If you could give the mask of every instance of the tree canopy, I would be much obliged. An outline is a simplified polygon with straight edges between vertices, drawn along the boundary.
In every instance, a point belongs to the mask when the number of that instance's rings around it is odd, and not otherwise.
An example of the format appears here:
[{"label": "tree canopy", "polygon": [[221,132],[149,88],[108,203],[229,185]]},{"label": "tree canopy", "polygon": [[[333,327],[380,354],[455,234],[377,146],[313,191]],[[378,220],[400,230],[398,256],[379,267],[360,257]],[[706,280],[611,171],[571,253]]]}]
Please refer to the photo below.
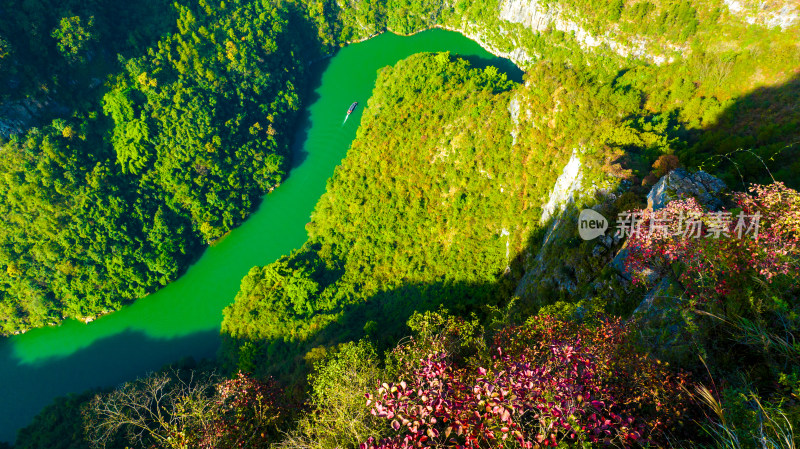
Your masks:
[{"label": "tree canopy", "polygon": [[[289,38],[291,12],[269,2],[231,1],[212,9],[206,2],[192,8],[177,4],[177,31],[160,39],[141,56],[119,59],[125,70],[110,77],[100,100],[78,108],[71,117],[59,118],[7,141],[0,167],[0,211],[10,225],[0,229],[0,327],[4,335],[74,317],[87,317],[110,311],[175,279],[203,246],[241,223],[258,204],[260,197],[284,178],[288,161],[288,139],[299,104],[304,71],[297,45]],[[65,17],[53,34],[61,51],[72,59],[86,54],[93,27],[100,30],[107,25],[85,15]]]}]

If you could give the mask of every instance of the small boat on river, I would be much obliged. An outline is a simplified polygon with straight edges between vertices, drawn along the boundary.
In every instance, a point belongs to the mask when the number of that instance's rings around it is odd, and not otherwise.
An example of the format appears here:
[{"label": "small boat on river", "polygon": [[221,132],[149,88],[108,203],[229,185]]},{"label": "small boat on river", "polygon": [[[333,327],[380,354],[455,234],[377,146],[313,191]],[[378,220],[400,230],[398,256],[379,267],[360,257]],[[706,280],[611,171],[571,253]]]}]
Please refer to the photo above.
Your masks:
[{"label": "small boat on river", "polygon": [[358,104],[358,102],[353,102],[349,108],[347,112],[348,117],[356,108]]}]

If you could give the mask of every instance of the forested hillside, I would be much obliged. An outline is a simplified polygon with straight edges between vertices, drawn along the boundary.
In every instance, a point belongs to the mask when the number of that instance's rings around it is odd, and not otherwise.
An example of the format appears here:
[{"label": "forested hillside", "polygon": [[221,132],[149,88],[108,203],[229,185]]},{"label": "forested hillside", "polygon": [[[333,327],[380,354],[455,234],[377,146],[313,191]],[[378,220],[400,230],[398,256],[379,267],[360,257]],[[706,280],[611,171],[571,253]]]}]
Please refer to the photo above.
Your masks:
[{"label": "forested hillside", "polygon": [[[779,8],[755,15],[712,2],[631,3],[611,0],[591,3],[534,2],[530,4],[473,2],[448,5],[435,2],[300,2],[274,6],[263,3],[199,4],[171,7],[131,2],[118,9],[105,2],[52,4],[40,1],[8,6],[0,24],[0,73],[7,127],[38,125],[37,129],[19,134],[4,147],[26,155],[8,158],[3,200],[10,222],[23,223],[3,239],[3,332],[7,334],[72,317],[89,317],[115,308],[175,278],[204,245],[235,227],[285,174],[286,136],[298,107],[305,64],[300,63],[347,41],[361,39],[387,28],[404,34],[437,25],[459,29],[508,54],[528,69],[546,61],[557,71],[566,63],[595,88],[627,92],[627,119],[641,131],[657,130],[659,143],[637,145],[679,155],[686,165],[718,171],[726,182],[744,189],[744,179],[770,180],[757,158],[766,162],[776,177],[796,187],[798,124],[796,65],[800,52],[793,33],[798,27],[790,9],[778,26]],[[634,183],[644,183],[654,152],[640,158],[636,145],[618,145],[631,156],[623,169],[632,169]],[[604,33],[603,22],[641,46],[625,50]],[[48,153],[73,154],[70,163]],[[105,196],[101,201],[84,200],[94,193]],[[22,169],[25,163],[49,168]],[[146,216],[158,218],[152,223],[141,222]],[[540,17],[536,25],[524,17]],[[575,33],[563,32],[574,24]]]},{"label": "forested hillside", "polygon": [[[620,110],[635,113],[636,103],[625,90],[592,87],[579,73],[543,63],[529,71],[526,85],[512,84],[495,68],[473,69],[464,61],[444,53],[416,55],[381,71],[357,136],[342,165],[338,167],[308,224],[309,240],[302,249],[268,266],[251,269],[234,304],[226,309],[222,329],[227,339],[223,354],[229,364],[249,372],[296,375],[306,367],[294,357],[314,357],[316,352],[333,344],[368,335],[389,346],[403,335],[404,319],[414,311],[434,309],[440,305],[465,313],[475,312],[483,316],[510,296],[521,274],[524,250],[540,227],[541,210],[560,171],[576,147],[584,164],[597,172],[585,181],[606,192],[618,183],[619,170],[611,164],[627,148],[638,149],[641,158],[651,161],[671,150],[662,136],[648,124],[621,118]],[[528,113],[512,117],[510,102]],[[594,201],[590,193],[577,201]]]},{"label": "forested hillside", "polygon": [[[229,357],[247,371],[261,371],[293,355],[316,340],[339,340],[366,332],[397,330],[395,318],[418,308],[459,299],[462,311],[478,304],[493,304],[497,299],[497,289],[487,287],[513,263],[532,225],[520,212],[536,203],[536,191],[525,191],[525,178],[532,177],[536,166],[524,164],[524,152],[511,152],[510,118],[507,109],[512,83],[493,67],[472,70],[467,63],[444,54],[419,54],[381,72],[356,138],[342,166],[337,168],[307,227],[311,238],[302,249],[266,267],[253,269],[242,282],[242,290],[234,304],[226,309],[222,332],[231,337]],[[348,329],[349,321],[376,313],[382,315],[366,328]]]},{"label": "forested hillside", "polygon": [[[28,99],[31,112],[36,113],[36,102],[62,104],[61,111],[77,106],[88,107],[95,95],[87,96],[87,91],[95,94],[105,75],[116,70],[117,54],[132,57],[144,51],[163,34],[174,30],[177,13],[166,1],[143,1],[135,0],[127,2],[30,0],[26,1],[10,0],[2,5],[0,22],[0,101],[14,101]],[[4,114],[2,121],[10,119]],[[41,117],[42,123],[49,117]]]},{"label": "forested hillside", "polygon": [[674,149],[687,164],[719,172],[726,182],[745,188],[742,178],[769,181],[756,156],[768,162],[776,176],[797,188],[800,112],[797,62],[800,58],[800,9],[792,2],[779,0],[768,2],[705,0],[636,1],[610,0],[581,1],[565,0],[519,0],[442,2],[438,1],[392,1],[381,2],[323,3],[331,42],[367,37],[382,27],[404,35],[434,26],[457,30],[481,42],[495,53],[509,57],[526,70],[540,60],[578,67],[578,71],[638,93],[638,115],[649,121],[668,121],[663,135],[681,141]]},{"label": "forested hillside", "polygon": [[[798,8],[789,1],[605,0],[457,1],[369,0],[282,2],[236,0],[214,4],[176,5],[148,23],[146,9],[133,3],[116,36],[108,24],[116,15],[99,3],[22,6],[0,20],[0,82],[20,88],[0,100],[39,99],[38,126],[2,142],[0,212],[9,224],[0,231],[0,314],[4,333],[111,310],[174,279],[202,248],[243,221],[262,196],[286,176],[289,133],[301,102],[306,63],[342,44],[388,30],[406,34],[436,26],[458,29],[525,68],[523,84],[512,82],[495,67],[469,63],[447,53],[416,55],[381,70],[356,138],[310,218],[306,245],[271,264],[252,268],[224,313],[219,361],[199,365],[183,362],[112,389],[59,399],[19,435],[17,447],[179,447],[183,448],[636,447],[795,448],[800,420],[800,270],[800,49]],[[607,236],[589,241],[578,236],[578,213],[586,207],[611,219],[628,212],[652,234]],[[733,237],[761,220],[758,236]],[[698,238],[686,239],[685,220],[695,226]]]},{"label": "forested hillside", "polygon": [[[298,105],[304,70],[298,45],[289,35],[290,10],[270,3],[230,2],[213,8],[203,3],[192,8],[177,5],[177,30],[147,47],[137,40],[147,29],[130,30],[128,57],[118,56],[123,72],[107,76],[105,87],[91,91],[95,101],[72,100],[73,113],[13,137],[3,145],[0,209],[7,224],[0,235],[1,284],[0,314],[5,335],[71,317],[87,317],[113,310],[175,279],[206,242],[213,241],[243,221],[267,191],[277,185],[286,173],[289,135]],[[97,34],[111,25],[99,22],[109,18],[98,5],[82,5],[83,17],[64,25],[74,46],[68,55],[57,55],[54,73],[67,78],[57,67],[74,67],[104,76],[93,64],[111,64],[96,51],[89,37],[78,38],[80,21],[97,23]],[[10,84],[28,75],[33,79],[44,77],[42,72],[21,73],[25,67],[40,67],[35,61],[26,61],[23,46],[8,55]],[[31,16],[33,29],[49,26],[49,17]],[[61,44],[44,39],[27,43],[48,48]],[[70,85],[71,80],[54,77],[52,83]],[[57,96],[56,102],[71,101]]]},{"label": "forested hillside", "polygon": [[[423,346],[414,362],[394,358],[419,342],[402,345],[382,359],[363,347],[346,345],[330,353],[337,343],[364,338],[380,352],[420,327],[417,316],[403,326],[403,318],[441,305],[463,317],[473,313],[489,330],[482,336],[489,342],[494,330],[522,321],[547,323],[550,316],[597,330],[596,316],[629,318],[632,329],[604,332],[607,337],[619,331],[633,346],[625,356],[666,359],[678,366],[647,379],[654,371],[645,363],[636,382],[678,409],[660,409],[639,395],[639,411],[658,415],[659,426],[624,427],[634,441],[650,431],[648,444],[666,445],[657,432],[666,431],[675,439],[723,447],[735,439],[746,448],[765,440],[789,448],[796,437],[787,426],[798,414],[796,350],[787,348],[797,327],[796,276],[786,271],[769,286],[762,285],[776,266],[756,274],[742,265],[713,266],[723,250],[735,258],[749,254],[761,263],[796,264],[797,227],[785,228],[777,248],[720,249],[712,245],[692,249],[701,260],[677,259],[638,266],[643,276],[655,269],[680,273],[680,282],[667,274],[660,284],[631,282],[619,272],[620,243],[581,242],[569,213],[538,227],[551,187],[573,151],[582,163],[572,206],[591,205],[608,217],[645,205],[644,195],[656,181],[680,165],[712,171],[734,189],[745,190],[749,182],[783,181],[797,187],[798,122],[796,64],[800,49],[791,31],[753,26],[719,8],[710,16],[708,4],[594,4],[581,16],[579,6],[547,2],[590,24],[605,20],[604,12],[618,8],[612,18],[628,36],[660,36],[645,47],[644,61],[623,58],[612,44],[586,49],[586,40],[552,28],[534,30],[499,20],[491,5],[407,5],[403,22],[386,16],[387,27],[405,33],[437,23],[463,30],[513,55],[527,52],[525,85],[512,87],[507,108],[494,108],[492,114],[509,112],[511,145],[504,148],[480,133],[480,126],[491,128],[496,118],[479,105],[460,108],[460,126],[435,121],[449,112],[428,89],[441,83],[434,66],[399,75],[407,60],[392,70],[408,89],[387,90],[387,71],[382,73],[357,140],[320,201],[308,227],[310,238],[304,249],[269,266],[251,269],[233,306],[225,310],[223,362],[230,368],[277,376],[295,386],[306,370],[317,367],[309,379],[313,414],[299,417],[296,431],[278,447],[335,447],[340,445],[384,448],[448,440],[431,420],[426,434],[410,418],[454,415],[416,413],[412,407],[430,405],[419,389],[464,380],[464,363],[455,367],[427,357],[435,331],[419,337]],[[496,226],[474,234],[472,217],[487,214],[479,223],[495,223],[496,203],[504,226],[514,229],[518,214],[528,218],[528,236],[504,272],[501,262],[483,278],[473,276],[491,265],[475,256],[494,253],[499,262]],[[397,382],[379,387],[372,416],[389,418],[383,424],[369,416],[371,400],[365,407],[342,398],[371,392],[383,364]],[[778,205],[762,194],[750,196],[752,203],[726,202],[728,208],[767,211]],[[498,161],[501,172],[493,171],[481,144],[486,141],[512,159]],[[670,39],[689,41],[653,63],[646,52],[670,47]],[[781,213],[797,218],[796,191],[780,193],[787,202]],[[444,353],[458,361],[467,336],[461,334]],[[486,443],[514,426],[468,434]],[[350,387],[332,388],[325,380],[330,370],[345,377]],[[554,433],[552,444],[585,445],[567,433]],[[508,286],[515,285],[522,269],[532,273],[511,301]],[[431,176],[405,177],[415,171],[432,169],[443,160],[451,162]],[[453,159],[451,149],[465,140],[472,150]],[[482,138],[451,137],[451,129],[469,129]],[[753,363],[753,370],[741,370],[732,362],[738,356]],[[469,213],[463,218],[439,209],[450,204]],[[702,279],[706,290],[691,292],[692,276]],[[472,155],[480,161],[471,172],[460,168]],[[484,176],[493,180],[487,188],[468,189]],[[508,202],[507,190],[522,199],[521,209]],[[755,341],[771,332],[773,342],[760,347]],[[717,379],[725,385],[720,391],[703,390]],[[383,440],[369,436],[394,434],[381,425],[390,425],[398,435]],[[736,405],[746,398],[757,405],[750,411]],[[463,191],[462,203],[451,203],[449,194]],[[394,158],[394,150],[412,147],[403,157]],[[625,438],[605,444],[636,445]],[[613,420],[605,422],[607,435],[613,435]],[[361,367],[361,357],[380,368]],[[714,296],[714,291],[727,291],[727,300]],[[659,295],[654,309],[641,309]],[[672,332],[686,332],[682,338],[666,338]],[[681,376],[681,368],[692,372],[693,380]],[[450,170],[458,173],[457,181],[447,181]],[[379,101],[394,91],[394,100]],[[480,423],[491,427],[490,415]],[[417,104],[409,114],[403,106]],[[737,291],[725,286],[737,281]]]}]

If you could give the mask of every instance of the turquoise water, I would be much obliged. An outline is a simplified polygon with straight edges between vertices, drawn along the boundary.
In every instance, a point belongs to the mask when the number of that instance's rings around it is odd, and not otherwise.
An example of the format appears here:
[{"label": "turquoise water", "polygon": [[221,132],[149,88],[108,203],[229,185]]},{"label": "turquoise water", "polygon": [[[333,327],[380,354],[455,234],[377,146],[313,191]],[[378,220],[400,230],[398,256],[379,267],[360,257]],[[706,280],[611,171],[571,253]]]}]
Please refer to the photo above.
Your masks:
[{"label": "turquoise water", "polygon": [[[354,137],[379,69],[418,52],[445,51],[465,56],[477,65],[493,63],[519,78],[521,74],[510,62],[496,58],[460,34],[441,30],[431,30],[409,37],[402,37],[388,33],[341,50],[334,57],[316,64],[315,87],[310,95],[295,138],[295,163],[289,177],[279,188],[265,197],[259,209],[242,225],[206,252],[182,277],[164,288],[115,313],[100,318],[89,324],[71,320],[59,326],[39,329],[0,341],[0,441],[13,441],[17,430],[57,396],[94,387],[115,385],[187,356],[213,357],[220,343],[219,332],[223,308],[233,300],[243,276],[254,266],[267,264],[301,246],[307,237],[304,227],[316,202],[325,190],[326,181],[345,155]],[[346,123],[342,124],[347,109],[354,100],[360,104]]]}]

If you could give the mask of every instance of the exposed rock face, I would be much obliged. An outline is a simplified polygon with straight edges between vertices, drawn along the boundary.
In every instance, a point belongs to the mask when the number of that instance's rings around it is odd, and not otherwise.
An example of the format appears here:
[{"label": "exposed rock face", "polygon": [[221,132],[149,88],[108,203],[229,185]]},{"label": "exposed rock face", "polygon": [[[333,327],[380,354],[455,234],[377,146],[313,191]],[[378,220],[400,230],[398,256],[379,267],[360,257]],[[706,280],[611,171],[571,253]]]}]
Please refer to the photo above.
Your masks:
[{"label": "exposed rock face", "polygon": [[558,262],[550,260],[544,256],[547,247],[563,239],[569,232],[568,228],[577,218],[570,207],[554,217],[548,228],[542,247],[539,252],[535,254],[533,261],[528,263],[529,268],[520,280],[515,291],[515,296],[526,298],[530,298],[533,293],[531,289],[542,282],[554,286],[557,290],[575,293],[577,286],[574,281],[557,270]]},{"label": "exposed rock face", "polygon": [[544,31],[552,23],[560,21],[561,10],[556,5],[552,8],[541,6],[538,0],[506,0],[501,3],[499,17],[504,20],[514,23],[520,23],[526,27],[534,31]]},{"label": "exposed rock face", "polygon": [[[691,333],[688,329],[690,318],[681,313],[682,292],[680,286],[669,273],[658,273],[651,270],[646,282],[653,286],[633,313],[632,319],[639,324],[641,339],[653,352],[659,358],[678,361],[691,357]],[[712,210],[717,210],[723,205],[718,195],[727,187],[721,180],[702,171],[690,174],[685,169],[676,169],[661,178],[652,188],[648,195],[648,208],[655,210],[663,209],[671,200],[692,196],[704,206]],[[628,250],[623,248],[615,259],[615,267],[625,276],[631,276],[619,267]]]},{"label": "exposed rock face", "polygon": [[640,342],[646,346],[656,358],[673,362],[685,362],[691,358],[695,357],[692,344],[692,334],[689,330],[691,317],[682,313],[681,298],[681,292],[678,286],[669,278],[662,278],[645,296],[641,303],[634,312],[631,320],[638,324]]},{"label": "exposed rock face", "polygon": [[[647,209],[659,210],[665,207],[670,201],[680,198],[694,197],[704,206],[712,210],[717,210],[723,205],[718,196],[726,187],[725,183],[719,179],[702,171],[691,174],[684,169],[678,168],[663,176],[651,189],[647,196],[648,202]],[[625,279],[630,280],[632,275],[625,270],[624,263],[628,252],[627,243],[619,250],[610,265]],[[645,273],[648,284],[657,282],[660,275],[651,269],[650,271]]]},{"label": "exposed rock face", "polygon": [[778,27],[784,30],[800,22],[800,12],[798,12],[798,5],[790,0],[784,0],[762,1],[755,2],[746,0],[724,0],[724,3],[732,14],[740,17],[746,22],[750,24],[758,24],[770,28],[774,28]]},{"label": "exposed rock face", "polygon": [[[578,20],[571,19],[558,5],[542,5],[539,0],[503,0],[500,5],[499,19],[514,23],[519,23],[533,31],[540,32],[551,27],[566,33],[573,33],[576,39],[585,50],[602,45],[606,45],[622,57],[632,56],[648,60],[656,64],[672,62],[674,58],[659,54],[654,54],[650,49],[655,47],[655,43],[649,39],[641,36],[628,39],[626,43],[619,42],[614,36],[613,29],[600,36],[595,36],[581,26]],[[683,52],[689,50],[683,46],[666,43],[658,45],[672,51]]]},{"label": "exposed rock face", "polygon": [[516,144],[517,140],[517,136],[519,132],[519,125],[520,103],[517,95],[513,95],[509,102],[508,108],[513,125],[510,131],[512,138],[512,146]]},{"label": "exposed rock face", "polygon": [[27,104],[27,102],[7,102],[0,105],[0,137],[7,138],[14,134],[22,132],[34,118],[31,112],[31,106],[35,109],[41,109],[42,106],[37,104]]},{"label": "exposed rock face", "polygon": [[727,186],[719,179],[702,171],[691,174],[684,169],[680,168],[672,171],[660,179],[652,188],[647,196],[649,209],[654,210],[663,209],[672,199],[691,197],[696,198],[700,204],[712,210],[717,210],[723,205],[718,196]]},{"label": "exposed rock face", "polygon": [[542,224],[546,223],[556,212],[563,212],[567,204],[573,202],[576,194],[580,188],[582,179],[581,163],[576,151],[573,149],[573,153],[569,161],[556,181],[548,201],[543,208],[541,219]]},{"label": "exposed rock face", "polygon": [[656,307],[655,305],[656,299],[665,294],[668,290],[670,286],[670,281],[668,278],[664,278],[651,290],[647,293],[642,301],[632,314],[637,315],[644,315],[649,313]]},{"label": "exposed rock face", "polygon": [[625,261],[628,255],[628,249],[625,245],[619,250],[610,263],[610,264],[617,272],[621,277],[627,281],[631,280],[631,275],[625,268]]},{"label": "exposed rock face", "polygon": [[20,134],[32,126],[38,126],[37,123],[41,118],[43,114],[67,114],[69,111],[48,97],[41,100],[30,98],[17,101],[8,101],[4,103],[0,103],[0,137],[7,138],[14,134]]},{"label": "exposed rock face", "polygon": [[518,66],[523,67],[529,62],[540,56],[538,55],[529,55],[523,48],[515,47],[507,51],[498,48],[490,43],[492,40],[486,37],[484,32],[481,31],[481,27],[465,20],[456,27],[438,24],[434,27],[444,29],[451,31],[455,31],[476,42],[483,48],[495,56],[508,59]]},{"label": "exposed rock face", "polygon": [[[557,179],[547,202],[544,206],[540,221],[542,225],[549,224],[542,248],[536,256],[531,268],[523,277],[517,287],[515,295],[522,297],[526,296],[528,288],[533,284],[541,280],[542,275],[548,272],[547,281],[560,290],[574,292],[577,286],[573,280],[554,271],[549,261],[545,260],[543,256],[546,247],[562,239],[571,232],[577,218],[576,212],[570,207],[578,196],[586,194],[582,187],[582,167],[577,150],[573,150],[572,156]],[[593,193],[596,189],[593,185],[588,191]]]},{"label": "exposed rock face", "polygon": [[[594,190],[581,185],[581,165],[575,153],[556,183],[542,217],[550,223],[539,252],[533,256],[530,267],[518,284],[515,295],[527,301],[538,301],[537,296],[541,291],[554,291],[575,295],[582,291],[580,301],[590,301],[596,297],[632,305],[639,300],[632,296],[631,274],[625,270],[624,263],[628,253],[627,247],[613,229],[600,238],[589,253],[583,253],[558,246],[574,236],[578,213],[573,204],[577,198]],[[642,325],[642,338],[664,358],[683,358],[689,345],[685,332],[686,321],[678,306],[681,294],[679,285],[663,270],[651,269],[644,272],[646,285],[653,286],[636,308],[634,319]],[[726,187],[722,181],[704,172],[690,173],[682,169],[676,169],[661,178],[651,190],[648,196],[650,208],[662,209],[668,202],[681,197],[695,197],[702,205],[717,210],[722,204],[718,196]],[[607,193],[606,206],[617,198],[615,194]],[[586,279],[591,279],[591,288],[586,289]]]}]

